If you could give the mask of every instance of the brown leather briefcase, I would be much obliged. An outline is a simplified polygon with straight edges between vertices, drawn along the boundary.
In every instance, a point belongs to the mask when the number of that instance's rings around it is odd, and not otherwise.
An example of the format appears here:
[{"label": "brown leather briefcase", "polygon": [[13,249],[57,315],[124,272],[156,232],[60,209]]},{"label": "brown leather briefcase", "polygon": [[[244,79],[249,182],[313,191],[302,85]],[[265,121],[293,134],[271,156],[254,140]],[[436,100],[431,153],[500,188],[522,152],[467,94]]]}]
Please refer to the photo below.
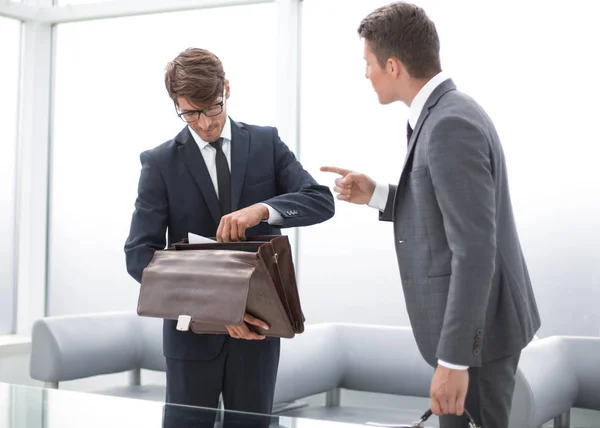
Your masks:
[{"label": "brown leather briefcase", "polygon": [[138,315],[179,321],[176,329],[204,334],[228,334],[225,325],[243,325],[245,312],[266,322],[271,327],[267,330],[249,324],[251,331],[267,336],[290,338],[304,331],[304,321],[296,281],[291,248],[287,236],[249,236],[247,241],[231,243],[214,243],[188,244],[187,240],[174,244],[169,249],[156,251],[152,260],[143,272],[138,305]]}]

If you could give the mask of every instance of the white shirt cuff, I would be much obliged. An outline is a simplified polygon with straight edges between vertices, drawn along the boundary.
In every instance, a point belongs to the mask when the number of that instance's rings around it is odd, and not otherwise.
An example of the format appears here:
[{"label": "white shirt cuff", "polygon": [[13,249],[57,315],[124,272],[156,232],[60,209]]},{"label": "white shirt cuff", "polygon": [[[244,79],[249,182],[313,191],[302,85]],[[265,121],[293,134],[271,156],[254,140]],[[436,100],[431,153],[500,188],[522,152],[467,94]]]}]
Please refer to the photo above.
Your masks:
[{"label": "white shirt cuff", "polygon": [[368,204],[370,207],[378,209],[380,211],[384,211],[387,204],[389,193],[389,185],[387,184],[377,183],[373,194],[371,199]]},{"label": "white shirt cuff", "polygon": [[282,225],[284,220],[282,215],[275,209],[269,205],[264,203],[260,204],[263,205],[267,208],[269,212],[269,216],[267,220],[266,221],[271,225]]},{"label": "white shirt cuff", "polygon": [[466,370],[469,368],[468,366],[458,365],[446,362],[442,360],[438,360],[438,364],[442,366],[446,367],[450,369],[459,370]]}]

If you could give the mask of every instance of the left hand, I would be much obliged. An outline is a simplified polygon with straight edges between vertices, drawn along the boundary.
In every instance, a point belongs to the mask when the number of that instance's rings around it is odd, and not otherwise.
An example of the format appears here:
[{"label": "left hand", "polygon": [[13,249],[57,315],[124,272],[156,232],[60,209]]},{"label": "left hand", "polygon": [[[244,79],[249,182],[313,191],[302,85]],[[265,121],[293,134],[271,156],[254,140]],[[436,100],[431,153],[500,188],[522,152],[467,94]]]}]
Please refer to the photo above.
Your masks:
[{"label": "left hand", "polygon": [[247,324],[257,325],[265,330],[269,330],[269,326],[265,322],[246,313],[244,317],[244,323],[239,326],[226,326],[229,333],[232,338],[250,340],[261,340],[265,339],[265,336],[256,334],[248,328]]},{"label": "left hand", "polygon": [[438,365],[433,376],[430,393],[431,397],[430,407],[433,413],[437,415],[456,415],[460,416],[463,414],[469,381],[469,377],[468,370],[456,370]]},{"label": "left hand", "polygon": [[269,212],[266,206],[259,204],[255,204],[251,206],[234,212],[222,217],[216,234],[216,238],[218,242],[234,242],[246,239],[245,234],[246,229],[250,228],[258,224],[263,220],[268,220]]}]

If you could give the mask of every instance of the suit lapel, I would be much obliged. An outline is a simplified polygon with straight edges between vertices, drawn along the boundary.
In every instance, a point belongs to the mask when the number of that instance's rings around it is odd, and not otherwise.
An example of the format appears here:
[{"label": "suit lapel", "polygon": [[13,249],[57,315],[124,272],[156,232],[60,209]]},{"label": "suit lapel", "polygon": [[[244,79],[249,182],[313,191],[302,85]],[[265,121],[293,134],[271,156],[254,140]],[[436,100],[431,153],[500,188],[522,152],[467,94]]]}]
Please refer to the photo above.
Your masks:
[{"label": "suit lapel", "polygon": [[211,179],[203,157],[198,146],[187,127],[179,133],[175,140],[182,144],[178,148],[180,154],[185,164],[199,187],[206,202],[210,212],[216,224],[220,224],[221,212],[219,202]]},{"label": "suit lapel", "polygon": [[241,124],[231,121],[232,134],[231,149],[231,173],[232,195],[232,210],[235,211],[239,209],[239,202],[246,172],[247,163],[250,146],[250,137],[248,132]]},{"label": "suit lapel", "polygon": [[403,169],[401,175],[401,179],[405,172],[408,161],[416,145],[417,140],[424,122],[429,115],[431,110],[445,93],[446,93],[457,88],[450,78],[439,85],[428,98],[418,120],[410,140],[405,158]]}]

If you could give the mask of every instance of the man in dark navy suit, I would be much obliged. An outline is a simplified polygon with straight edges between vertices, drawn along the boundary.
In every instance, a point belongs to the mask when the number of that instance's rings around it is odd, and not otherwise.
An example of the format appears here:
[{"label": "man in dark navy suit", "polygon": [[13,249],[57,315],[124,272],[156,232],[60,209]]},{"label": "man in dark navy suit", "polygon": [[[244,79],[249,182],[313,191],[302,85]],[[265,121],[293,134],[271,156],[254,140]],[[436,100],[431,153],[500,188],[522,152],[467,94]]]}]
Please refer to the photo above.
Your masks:
[{"label": "man in dark navy suit", "polygon": [[[140,283],[143,269],[150,263],[155,251],[185,238],[190,232],[228,242],[243,240],[246,236],[280,234],[280,228],[307,226],[328,220],[334,213],[333,196],[328,188],[320,185],[306,172],[290,150],[280,139],[276,128],[255,126],[233,121],[227,115],[227,100],[230,95],[230,88],[220,60],[212,53],[202,49],[187,49],[167,65],[165,76],[166,87],[180,117],[187,125],[174,139],[141,154],[141,174],[129,236],[125,245],[127,270]],[[216,408],[222,392],[225,409],[259,413],[271,413],[280,347],[279,339],[260,336],[249,330],[248,325],[226,327],[230,335],[203,335],[175,330],[175,321],[165,321],[163,331],[163,350],[167,364],[167,403]],[[245,323],[266,327],[264,322],[246,314]]]}]

